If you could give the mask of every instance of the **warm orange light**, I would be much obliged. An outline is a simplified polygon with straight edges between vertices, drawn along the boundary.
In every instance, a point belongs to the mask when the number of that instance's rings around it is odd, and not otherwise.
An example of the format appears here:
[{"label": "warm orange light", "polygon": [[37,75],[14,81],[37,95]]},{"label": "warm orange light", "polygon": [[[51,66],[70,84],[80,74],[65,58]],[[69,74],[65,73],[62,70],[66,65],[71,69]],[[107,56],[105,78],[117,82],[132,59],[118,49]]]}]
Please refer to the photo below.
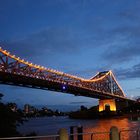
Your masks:
[{"label": "warm orange light", "polygon": [[99,112],[100,112],[105,110],[105,106],[108,105],[110,106],[110,111],[116,111],[116,104],[114,99],[107,99],[103,100],[99,100]]},{"label": "warm orange light", "polygon": [[125,93],[124,92],[119,84],[116,79],[113,73],[111,72],[113,71],[110,71],[113,78],[118,86],[122,92],[124,97],[126,97]]},{"label": "warm orange light", "polygon": [[91,82],[96,82],[102,80],[108,75],[110,74],[110,71],[106,73],[106,74],[99,78],[87,80],[85,79],[82,81]]},{"label": "warm orange light", "polygon": [[17,60],[15,61],[19,61],[19,62],[29,66],[32,67],[42,70],[45,70],[59,75],[63,75],[71,78],[85,82],[94,82],[99,81],[105,78],[109,73],[110,72],[107,73],[103,76],[99,78],[93,79],[86,79],[75,76],[68,74],[67,74],[63,72],[58,71],[51,69],[48,68],[48,69],[42,66],[37,65],[30,63],[29,62],[19,58],[19,57],[14,56],[16,55],[11,55],[10,52],[9,52],[5,50],[3,50],[0,46],[0,52],[6,55],[11,58]]},{"label": "warm orange light", "polygon": [[3,50],[0,46],[0,52],[9,57],[21,63],[30,67],[45,71],[53,73],[57,75],[62,75],[72,79],[78,80],[82,82],[92,82],[90,83],[95,82],[97,82],[102,80],[108,76],[109,74],[112,75],[113,78],[118,86],[122,92],[125,98],[125,95],[122,89],[115,78],[112,72],[110,71],[109,71],[104,75],[99,78],[96,78],[96,76],[100,73],[98,73],[93,77],[89,79],[86,79],[79,77],[73,75],[67,74],[66,73],[55,70],[49,68],[45,68],[45,67],[30,63],[29,62],[24,60],[25,59],[19,59],[21,58],[14,56],[16,55],[9,54],[11,53],[5,50]]}]

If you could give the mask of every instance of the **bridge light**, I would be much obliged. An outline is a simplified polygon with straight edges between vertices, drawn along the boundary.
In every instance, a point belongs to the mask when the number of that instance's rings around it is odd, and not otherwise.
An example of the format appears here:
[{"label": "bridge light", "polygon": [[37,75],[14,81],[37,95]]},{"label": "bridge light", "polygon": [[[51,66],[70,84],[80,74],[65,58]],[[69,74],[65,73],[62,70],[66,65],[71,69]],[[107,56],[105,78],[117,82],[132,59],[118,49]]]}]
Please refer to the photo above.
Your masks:
[{"label": "bridge light", "polygon": [[24,59],[21,59],[20,62],[24,62]]},{"label": "bridge light", "polygon": [[18,58],[17,56],[17,60],[20,60],[19,56]]},{"label": "bridge light", "polygon": [[10,55],[10,52],[8,52],[7,55]]},{"label": "bridge light", "polygon": [[28,66],[33,66],[33,64],[31,63],[27,63],[30,65]]},{"label": "bridge light", "polygon": [[67,88],[63,85],[62,89],[65,90]]},{"label": "bridge light", "polygon": [[39,68],[39,65],[36,65],[36,68]]},{"label": "bridge light", "polygon": [[65,84],[62,85],[62,89],[64,92],[67,88]]}]

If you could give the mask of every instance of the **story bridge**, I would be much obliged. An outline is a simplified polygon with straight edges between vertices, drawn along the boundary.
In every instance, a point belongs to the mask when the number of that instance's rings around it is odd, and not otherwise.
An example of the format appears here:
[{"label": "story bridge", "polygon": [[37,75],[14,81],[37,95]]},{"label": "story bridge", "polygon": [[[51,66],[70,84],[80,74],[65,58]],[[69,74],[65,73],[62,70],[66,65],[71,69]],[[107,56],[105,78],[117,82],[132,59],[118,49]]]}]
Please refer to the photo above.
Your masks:
[{"label": "story bridge", "polygon": [[115,111],[116,111],[116,100],[127,101],[134,101],[128,98],[127,98],[121,87],[118,83],[114,75],[111,70],[109,71],[99,72],[93,77],[89,79],[86,79],[72,75],[62,72],[55,70],[31,63],[20,58],[3,49],[0,46],[0,83],[3,84],[22,86],[32,88],[33,88],[56,91],[66,93],[72,94],[78,96],[83,96],[100,99],[99,102],[99,111],[103,111],[105,109],[105,105],[108,104],[110,105],[110,110]]}]

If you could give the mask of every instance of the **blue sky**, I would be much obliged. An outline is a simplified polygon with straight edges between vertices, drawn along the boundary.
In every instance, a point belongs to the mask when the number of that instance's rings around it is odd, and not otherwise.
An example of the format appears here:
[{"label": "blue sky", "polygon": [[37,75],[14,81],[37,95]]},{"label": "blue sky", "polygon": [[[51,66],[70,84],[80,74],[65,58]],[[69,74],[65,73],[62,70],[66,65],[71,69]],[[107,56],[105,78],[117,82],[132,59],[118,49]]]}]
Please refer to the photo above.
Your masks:
[{"label": "blue sky", "polygon": [[[140,90],[140,45],[140,4],[139,0],[97,0],[23,0],[0,0],[0,45],[14,54],[34,63],[48,67],[85,78],[89,78],[96,74],[97,71],[112,70],[116,76],[120,84],[124,90],[127,96],[131,97],[135,96],[139,96]],[[54,105],[82,105],[80,104],[88,105],[97,104],[97,100],[83,97],[80,97],[47,91],[6,86],[0,85],[2,94],[4,93],[3,101],[11,101],[20,104],[29,103],[33,104]]]}]

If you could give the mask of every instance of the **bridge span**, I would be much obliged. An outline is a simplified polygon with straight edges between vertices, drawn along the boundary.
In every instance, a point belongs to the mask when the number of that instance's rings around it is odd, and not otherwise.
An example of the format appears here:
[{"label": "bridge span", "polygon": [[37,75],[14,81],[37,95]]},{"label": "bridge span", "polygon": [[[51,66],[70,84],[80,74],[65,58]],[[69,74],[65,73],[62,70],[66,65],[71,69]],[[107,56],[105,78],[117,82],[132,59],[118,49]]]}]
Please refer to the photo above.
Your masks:
[{"label": "bridge span", "polygon": [[[106,101],[113,102],[113,106],[115,106],[115,100],[128,101],[135,101],[126,97],[126,96],[121,87],[118,83],[112,71],[106,71],[97,73],[95,76],[90,78],[91,79],[86,79],[72,75],[62,72],[55,70],[31,63],[13,55],[9,52],[5,50],[0,47],[0,83],[2,84],[6,84],[18,86],[22,86],[32,88],[33,88],[56,91],[66,93],[72,94],[78,96],[83,96],[100,99],[99,104],[103,104],[104,107],[106,103],[107,102],[103,103],[102,100]],[[113,107],[114,109],[112,110],[116,110],[116,106],[115,108]],[[101,111],[105,109],[102,108],[102,110],[98,109]]]}]

